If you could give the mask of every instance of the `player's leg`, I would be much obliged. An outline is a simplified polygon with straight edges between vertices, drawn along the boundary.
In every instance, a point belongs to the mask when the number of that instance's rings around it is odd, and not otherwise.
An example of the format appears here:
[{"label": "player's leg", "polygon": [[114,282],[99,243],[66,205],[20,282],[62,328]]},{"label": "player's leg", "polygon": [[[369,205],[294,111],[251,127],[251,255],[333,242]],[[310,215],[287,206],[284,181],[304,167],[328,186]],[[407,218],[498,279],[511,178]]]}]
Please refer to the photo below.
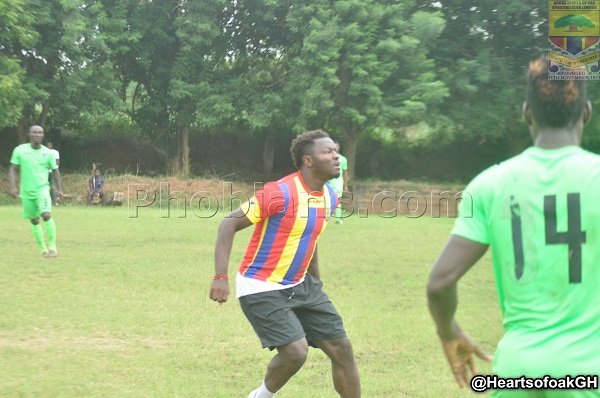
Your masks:
[{"label": "player's leg", "polygon": [[102,207],[106,206],[105,205],[105,200],[106,202],[105,195],[105,194],[103,190],[100,190],[99,193],[100,198]]},{"label": "player's leg", "polygon": [[37,243],[42,255],[46,257],[48,255],[48,251],[46,245],[43,230],[39,220],[39,216],[38,201],[35,199],[22,199],[22,204],[23,218],[30,220],[32,227],[32,233],[34,238]]},{"label": "player's leg", "polygon": [[[305,337],[292,343],[277,348],[277,354],[270,360],[264,380],[264,385],[273,395],[283,387],[288,382],[291,377],[299,371],[307,359],[308,351],[308,344]],[[263,395],[257,395],[256,398],[271,398],[265,394]]]},{"label": "player's leg", "polygon": [[290,297],[293,296],[290,289],[259,293],[240,297],[239,301],[243,311],[259,338],[263,347],[276,348],[277,352],[268,365],[266,374],[262,386],[251,393],[250,398],[270,398],[285,385],[294,374],[298,372],[306,360],[308,352],[308,345],[301,323],[290,307]]},{"label": "player's leg", "polygon": [[360,380],[350,341],[347,337],[339,339],[332,340],[314,341],[315,345],[324,351],[331,360],[332,366],[332,374],[335,390],[344,398],[357,398],[361,396]]},{"label": "player's leg", "polygon": [[50,197],[49,192],[43,192],[40,198],[38,203],[38,207],[45,225],[46,232],[48,239],[48,248],[50,257],[54,257],[57,255],[56,240],[56,227],[54,219],[51,216],[51,201]]},{"label": "player's leg", "polygon": [[357,398],[361,396],[360,378],[354,356],[351,343],[346,334],[341,317],[322,288],[322,282],[315,279],[308,274],[302,288],[308,289],[304,292],[296,291],[297,301],[305,300],[301,307],[294,310],[301,322],[309,344],[321,348],[330,359],[332,364],[332,373],[335,390],[344,398]]}]

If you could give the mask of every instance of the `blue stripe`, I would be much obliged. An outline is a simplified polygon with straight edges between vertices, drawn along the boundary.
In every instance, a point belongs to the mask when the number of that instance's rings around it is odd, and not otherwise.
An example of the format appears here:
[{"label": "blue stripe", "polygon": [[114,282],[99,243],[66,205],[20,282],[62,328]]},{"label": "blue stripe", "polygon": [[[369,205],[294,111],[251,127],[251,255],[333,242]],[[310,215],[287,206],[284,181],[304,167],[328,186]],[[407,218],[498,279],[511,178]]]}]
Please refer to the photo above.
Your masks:
[{"label": "blue stripe", "polygon": [[308,210],[308,216],[307,223],[302,235],[295,255],[290,267],[286,273],[281,284],[285,285],[293,283],[296,276],[306,256],[312,233],[314,230],[317,219],[317,208],[309,207]]},{"label": "blue stripe", "polygon": [[[259,270],[261,270],[267,260],[279,230],[283,218],[288,210],[290,195],[288,186],[283,183],[280,187],[284,197],[284,208],[282,212],[274,216],[268,218],[266,229],[262,242],[254,259],[250,267],[244,274],[245,277],[253,278]],[[267,203],[271,203],[271,198],[265,199]]]},{"label": "blue stripe", "polygon": [[327,183],[326,182],[326,186],[329,191],[330,201],[331,206],[330,209],[331,215],[333,215],[334,210],[338,205],[340,200],[339,197],[336,200],[336,193],[334,189]]}]

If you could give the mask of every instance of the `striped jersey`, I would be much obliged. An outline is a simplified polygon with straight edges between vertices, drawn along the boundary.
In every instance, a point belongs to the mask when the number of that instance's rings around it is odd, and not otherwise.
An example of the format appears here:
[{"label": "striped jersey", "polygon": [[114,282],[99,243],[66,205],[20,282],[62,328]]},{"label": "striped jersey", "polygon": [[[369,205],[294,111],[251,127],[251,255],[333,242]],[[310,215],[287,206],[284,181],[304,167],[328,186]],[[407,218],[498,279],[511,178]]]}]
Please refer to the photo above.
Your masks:
[{"label": "striped jersey", "polygon": [[239,270],[236,285],[236,297],[260,292],[284,289],[298,284],[303,281],[320,235],[324,230],[339,201],[338,196],[327,182],[321,192],[311,192],[305,185],[300,172],[296,172],[277,181],[268,183],[240,208],[256,227]]}]

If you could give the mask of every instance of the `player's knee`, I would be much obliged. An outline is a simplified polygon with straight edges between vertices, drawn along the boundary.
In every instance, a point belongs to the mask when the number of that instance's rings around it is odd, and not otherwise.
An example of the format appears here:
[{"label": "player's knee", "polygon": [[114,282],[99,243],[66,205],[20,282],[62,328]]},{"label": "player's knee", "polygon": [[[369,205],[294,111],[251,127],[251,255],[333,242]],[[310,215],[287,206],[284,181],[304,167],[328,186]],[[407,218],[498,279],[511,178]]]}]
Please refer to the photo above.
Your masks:
[{"label": "player's knee", "polygon": [[34,218],[36,219],[32,219],[30,220],[33,225],[35,225],[39,224],[39,218]]},{"label": "player's knee", "polygon": [[326,351],[332,360],[342,365],[354,364],[354,358],[352,346],[350,341],[346,336],[345,338],[334,340],[328,342],[329,347]]},{"label": "player's knee", "polygon": [[43,213],[42,212],[42,217],[44,221],[48,221],[51,217],[51,213],[47,212]]},{"label": "player's knee", "polygon": [[305,339],[304,339],[291,344],[290,344],[284,348],[279,348],[279,353],[284,356],[286,361],[289,365],[298,369],[303,366],[308,356],[308,345]]}]

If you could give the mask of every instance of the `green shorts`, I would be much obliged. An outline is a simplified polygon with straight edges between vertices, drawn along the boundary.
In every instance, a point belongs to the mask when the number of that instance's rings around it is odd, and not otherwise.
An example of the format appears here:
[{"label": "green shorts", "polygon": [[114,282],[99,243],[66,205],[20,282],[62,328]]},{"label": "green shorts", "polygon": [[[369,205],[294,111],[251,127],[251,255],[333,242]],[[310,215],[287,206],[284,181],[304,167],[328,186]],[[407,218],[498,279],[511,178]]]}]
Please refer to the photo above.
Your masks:
[{"label": "green shorts", "polygon": [[289,344],[306,337],[310,345],[314,347],[316,341],[331,340],[347,337],[343,324],[342,319],[322,288],[322,283],[307,273],[304,281],[298,285],[287,289],[258,293],[240,297],[239,300],[243,311],[259,338],[263,346],[272,349]]},{"label": "green shorts", "polygon": [[37,198],[27,199],[21,198],[23,213],[23,218],[31,220],[40,217],[41,213],[51,212],[51,203],[50,193],[48,189],[44,189]]}]

